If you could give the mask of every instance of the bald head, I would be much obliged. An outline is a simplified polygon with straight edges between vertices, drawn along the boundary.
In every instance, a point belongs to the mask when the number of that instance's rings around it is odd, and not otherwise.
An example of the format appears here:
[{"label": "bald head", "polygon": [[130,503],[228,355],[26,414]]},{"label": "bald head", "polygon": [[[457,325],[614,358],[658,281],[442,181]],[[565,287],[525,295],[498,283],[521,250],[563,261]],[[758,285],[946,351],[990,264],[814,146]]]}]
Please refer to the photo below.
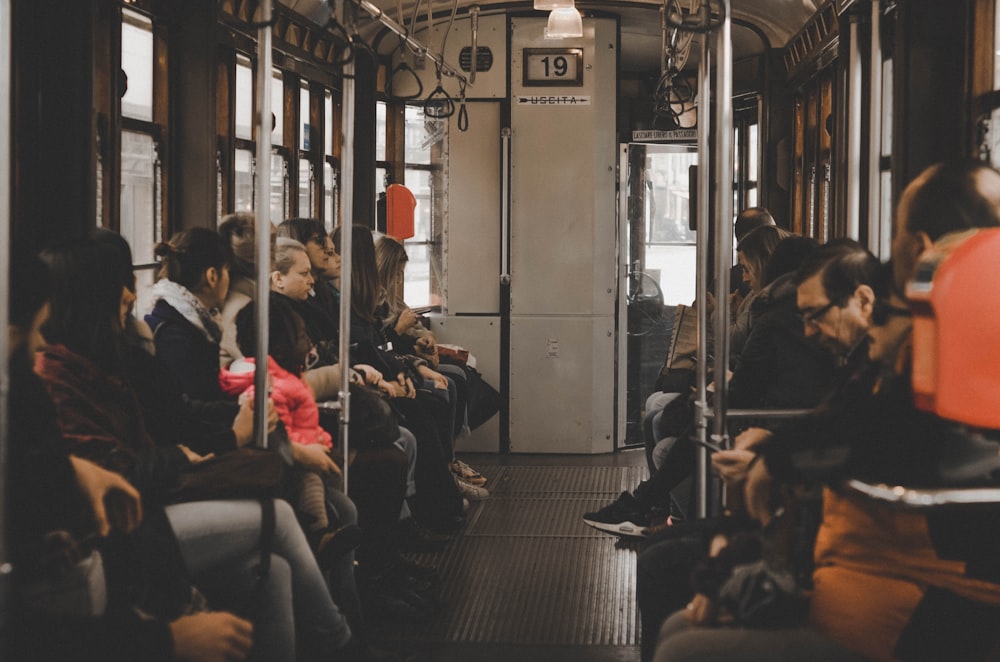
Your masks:
[{"label": "bald head", "polygon": [[896,230],[892,248],[895,285],[901,290],[913,275],[920,255],[942,236],[949,233],[968,229],[1000,226],[1000,173],[984,163],[968,159],[963,161],[936,164],[926,169],[905,188],[897,208]]}]

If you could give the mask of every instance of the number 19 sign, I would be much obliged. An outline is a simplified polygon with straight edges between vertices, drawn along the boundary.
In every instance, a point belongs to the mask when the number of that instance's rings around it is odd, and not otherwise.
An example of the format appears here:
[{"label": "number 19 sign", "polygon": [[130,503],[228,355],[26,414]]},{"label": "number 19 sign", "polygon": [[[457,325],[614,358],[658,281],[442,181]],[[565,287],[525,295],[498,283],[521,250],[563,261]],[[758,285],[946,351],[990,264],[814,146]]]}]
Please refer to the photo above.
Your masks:
[{"label": "number 19 sign", "polygon": [[539,87],[544,86],[572,86],[581,87],[583,83],[583,48],[538,48],[538,49],[523,49],[523,85]]}]

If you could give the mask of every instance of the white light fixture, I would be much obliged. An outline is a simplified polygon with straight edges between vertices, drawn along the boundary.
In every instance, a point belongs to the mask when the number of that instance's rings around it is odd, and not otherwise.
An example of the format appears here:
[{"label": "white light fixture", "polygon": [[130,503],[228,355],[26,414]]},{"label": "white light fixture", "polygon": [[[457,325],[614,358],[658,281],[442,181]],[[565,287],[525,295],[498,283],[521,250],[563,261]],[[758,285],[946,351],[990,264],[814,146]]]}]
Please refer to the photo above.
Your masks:
[{"label": "white light fixture", "polygon": [[547,11],[555,9],[574,8],[574,0],[534,0],[534,9],[537,10]]},{"label": "white light fixture", "polygon": [[546,38],[554,39],[579,38],[583,36],[582,18],[580,13],[575,7],[553,9],[549,15],[546,32]]}]

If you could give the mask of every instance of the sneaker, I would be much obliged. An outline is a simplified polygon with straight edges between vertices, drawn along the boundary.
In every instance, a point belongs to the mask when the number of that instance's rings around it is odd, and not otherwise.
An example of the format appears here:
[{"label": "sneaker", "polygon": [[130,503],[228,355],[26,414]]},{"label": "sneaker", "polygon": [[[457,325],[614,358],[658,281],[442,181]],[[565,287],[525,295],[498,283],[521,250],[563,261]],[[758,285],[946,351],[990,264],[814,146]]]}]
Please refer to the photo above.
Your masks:
[{"label": "sneaker", "polygon": [[451,539],[450,535],[433,532],[423,527],[410,517],[399,522],[400,543],[403,550],[413,552],[438,552],[443,550]]},{"label": "sneaker", "polygon": [[596,529],[617,535],[637,537],[645,537],[647,528],[650,523],[648,514],[630,493],[624,491],[618,499],[611,504],[597,511],[583,514],[584,523]]},{"label": "sneaker", "polygon": [[455,481],[462,496],[470,500],[482,500],[488,498],[490,495],[489,491],[484,487],[471,484],[455,476]]},{"label": "sneaker", "polygon": [[452,473],[459,479],[471,485],[480,487],[487,482],[487,478],[461,460],[456,459],[448,465]]}]

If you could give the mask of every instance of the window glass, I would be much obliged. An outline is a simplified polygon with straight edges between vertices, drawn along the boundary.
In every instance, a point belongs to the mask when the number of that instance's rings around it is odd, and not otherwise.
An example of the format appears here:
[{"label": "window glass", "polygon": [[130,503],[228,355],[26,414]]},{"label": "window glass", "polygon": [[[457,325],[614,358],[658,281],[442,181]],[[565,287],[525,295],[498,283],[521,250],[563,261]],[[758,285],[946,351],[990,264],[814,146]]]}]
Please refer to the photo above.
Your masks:
[{"label": "window glass", "polygon": [[333,113],[334,107],[332,93],[330,90],[326,90],[325,97],[325,153],[329,155],[333,155],[334,138],[333,131]]},{"label": "window glass", "polygon": [[300,149],[307,151],[310,149],[310,97],[307,83],[302,82],[300,86],[300,91],[299,100],[300,108],[299,112],[300,116],[300,138],[299,145]]},{"label": "window glass", "polygon": [[121,54],[122,68],[126,77],[126,89],[122,99],[122,115],[150,122],[153,118],[153,44],[152,25],[148,18],[126,10],[123,13]]},{"label": "window glass", "polygon": [[336,177],[336,173],[334,168],[329,162],[324,162],[324,220],[326,228],[328,232],[333,230],[337,223],[338,203]]},{"label": "window glass", "polygon": [[386,161],[386,141],[387,132],[386,128],[387,104],[383,101],[378,101],[376,107],[376,160],[381,161]]},{"label": "window glass", "polygon": [[145,133],[123,130],[121,137],[122,150],[121,167],[121,217],[120,232],[131,246],[135,263],[139,264],[154,262],[153,248],[158,240],[157,223],[157,153],[154,139]]},{"label": "window glass", "polygon": [[432,173],[426,170],[407,169],[405,174],[407,187],[416,198],[416,206],[414,214],[414,237],[404,241],[409,259],[405,273],[404,299],[410,307],[431,305],[432,281],[432,256],[430,246],[434,240],[431,213],[433,209]]},{"label": "window glass", "polygon": [[235,138],[251,140],[253,136],[252,132],[253,112],[253,73],[250,60],[246,56],[238,55],[236,65],[235,100]]},{"label": "window glass", "polygon": [[647,184],[644,213],[646,224],[645,271],[657,279],[667,304],[690,303],[695,297],[695,281],[696,233],[690,229],[689,221],[690,211],[689,168],[697,163],[697,152],[678,151],[671,147],[647,146],[646,165]]},{"label": "window glass", "polygon": [[284,157],[279,154],[272,154],[271,158],[270,189],[270,220],[272,224],[277,225],[287,218],[287,169]]},{"label": "window glass", "polygon": [[312,202],[312,166],[308,159],[299,159],[299,179],[298,183],[299,205],[298,216],[303,216],[314,217],[314,212]]},{"label": "window glass", "polygon": [[283,98],[283,78],[282,74],[278,69],[273,72],[271,92],[271,111],[274,118],[274,127],[272,133],[272,144],[279,145],[284,143],[283,130],[284,120],[283,113],[284,107]]},{"label": "window glass", "polygon": [[234,179],[235,199],[234,207],[236,211],[252,210],[254,206],[253,157],[251,150],[235,149],[235,175]]},{"label": "window glass", "polygon": [[431,164],[431,146],[443,140],[447,126],[447,120],[432,119],[424,116],[422,107],[407,106],[405,113],[405,163],[410,164]]},{"label": "window glass", "polygon": [[748,171],[747,175],[750,182],[756,183],[758,176],[759,145],[758,142],[758,126],[756,123],[749,125],[748,156]]}]

